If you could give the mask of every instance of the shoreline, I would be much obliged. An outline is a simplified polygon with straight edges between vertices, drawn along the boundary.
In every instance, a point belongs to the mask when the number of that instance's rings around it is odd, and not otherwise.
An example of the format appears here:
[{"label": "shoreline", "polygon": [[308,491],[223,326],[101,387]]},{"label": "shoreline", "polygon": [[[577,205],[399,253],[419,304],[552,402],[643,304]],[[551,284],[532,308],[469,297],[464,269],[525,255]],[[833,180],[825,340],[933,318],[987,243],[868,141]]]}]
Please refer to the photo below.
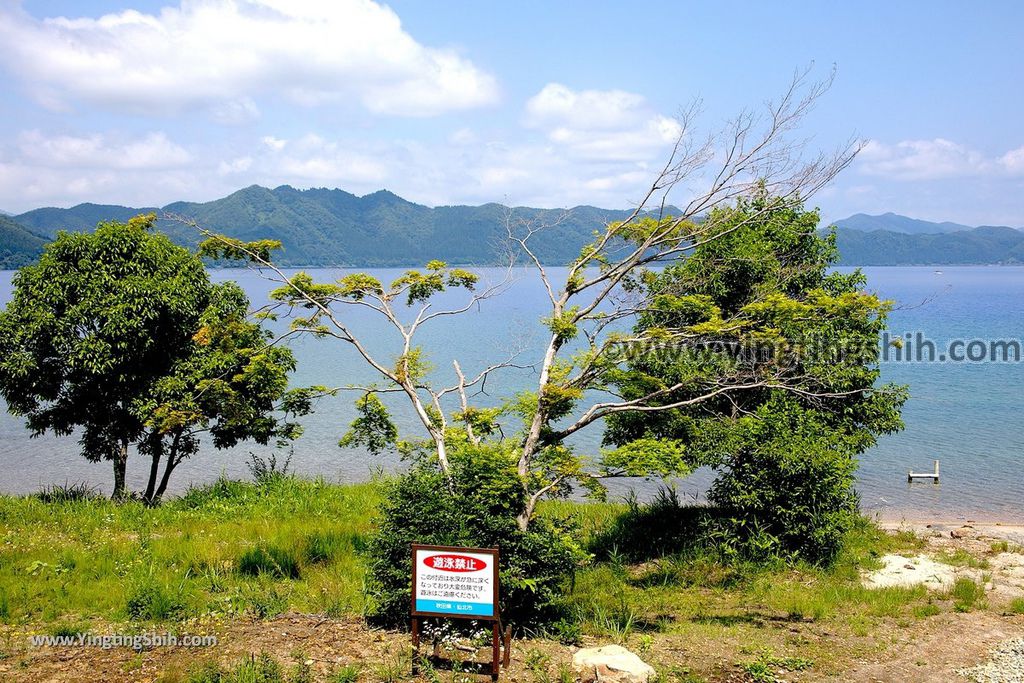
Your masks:
[{"label": "shoreline", "polygon": [[880,529],[893,532],[908,531],[920,536],[989,539],[1001,540],[1024,546],[1024,522],[1019,521],[1007,522],[963,520],[949,520],[897,519],[875,518]]}]

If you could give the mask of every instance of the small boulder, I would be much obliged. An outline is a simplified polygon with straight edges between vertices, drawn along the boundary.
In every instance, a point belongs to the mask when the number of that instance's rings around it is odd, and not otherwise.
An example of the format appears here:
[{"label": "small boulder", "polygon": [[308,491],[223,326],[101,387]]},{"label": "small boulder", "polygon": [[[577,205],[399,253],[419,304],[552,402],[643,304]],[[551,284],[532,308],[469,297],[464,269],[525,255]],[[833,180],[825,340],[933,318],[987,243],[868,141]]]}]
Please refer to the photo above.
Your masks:
[{"label": "small boulder", "polygon": [[647,683],[656,677],[656,671],[635,654],[623,647],[616,645],[609,645],[604,647],[580,649],[573,655],[573,668],[582,683]]}]

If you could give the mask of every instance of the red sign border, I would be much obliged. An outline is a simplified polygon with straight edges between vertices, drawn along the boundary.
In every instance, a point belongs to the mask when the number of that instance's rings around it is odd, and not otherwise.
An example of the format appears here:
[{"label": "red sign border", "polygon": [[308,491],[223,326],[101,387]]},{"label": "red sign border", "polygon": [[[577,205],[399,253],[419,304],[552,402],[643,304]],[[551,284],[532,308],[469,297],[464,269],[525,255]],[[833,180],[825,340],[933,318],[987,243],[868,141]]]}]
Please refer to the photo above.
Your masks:
[{"label": "red sign border", "polygon": [[[412,568],[411,613],[412,617],[433,617],[500,622],[499,605],[499,548],[478,548],[413,544],[411,544]],[[435,551],[457,553],[469,553],[489,555],[493,558],[491,564],[493,575],[493,582],[494,586],[492,608],[493,616],[476,615],[463,615],[444,612],[429,612],[416,610],[416,590],[418,575],[418,564],[416,558],[417,551]]]}]

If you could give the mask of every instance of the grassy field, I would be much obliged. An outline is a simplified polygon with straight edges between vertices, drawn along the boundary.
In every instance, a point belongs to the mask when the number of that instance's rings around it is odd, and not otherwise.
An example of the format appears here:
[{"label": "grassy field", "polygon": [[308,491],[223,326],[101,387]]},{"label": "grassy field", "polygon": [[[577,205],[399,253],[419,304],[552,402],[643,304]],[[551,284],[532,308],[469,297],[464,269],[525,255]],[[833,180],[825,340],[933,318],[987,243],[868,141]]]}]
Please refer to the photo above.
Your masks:
[{"label": "grassy field", "polygon": [[135,502],[117,505],[103,499],[44,502],[36,498],[0,497],[0,618],[9,623],[68,624],[100,619],[107,621],[164,622],[188,619],[221,619],[248,613],[265,618],[289,609],[335,616],[361,613],[363,568],[359,553],[372,526],[379,488],[373,484],[339,486],[284,476],[261,485],[221,481],[152,509]]},{"label": "grassy field", "polygon": [[[222,481],[151,509],[135,502],[119,505],[96,499],[46,501],[38,497],[0,497],[0,618],[9,633],[73,634],[117,627],[119,632],[162,626],[174,629],[268,620],[282,613],[310,614],[341,622],[356,622],[366,607],[363,589],[365,544],[372,529],[381,487],[374,483],[345,486],[281,476],[260,484]],[[621,643],[657,663],[666,680],[703,680],[694,673],[674,667],[672,652],[717,646],[723,658],[757,681],[759,671],[839,671],[845,661],[885,647],[888,633],[940,615],[984,608],[984,596],[976,585],[959,582],[948,594],[930,594],[923,588],[862,588],[859,571],[875,566],[880,555],[897,551],[916,552],[924,542],[911,534],[888,535],[864,520],[849,536],[842,555],[830,569],[721,562],[710,556],[687,554],[631,562],[607,547],[576,578],[566,597],[567,617],[547,631],[525,634],[539,644]],[[602,536],[627,508],[620,504],[561,503],[547,505],[543,514],[574,515],[592,542]],[[277,666],[269,661],[246,660],[240,663],[209,662],[175,680],[277,680],[244,673],[252,668]],[[534,680],[560,680],[550,649],[526,649],[521,664]],[[823,639],[792,635],[808,623],[837,637]],[[333,680],[349,680],[342,668]],[[387,680],[369,674],[360,680]]]}]

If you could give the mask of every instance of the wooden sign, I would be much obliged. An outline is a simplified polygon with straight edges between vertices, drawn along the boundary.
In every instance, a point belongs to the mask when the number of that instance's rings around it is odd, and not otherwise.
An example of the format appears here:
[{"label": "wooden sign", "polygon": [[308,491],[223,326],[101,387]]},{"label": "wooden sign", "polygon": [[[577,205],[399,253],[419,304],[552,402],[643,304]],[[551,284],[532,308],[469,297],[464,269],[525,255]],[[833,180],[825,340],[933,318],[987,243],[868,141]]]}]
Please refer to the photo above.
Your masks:
[{"label": "wooden sign", "polygon": [[510,629],[506,629],[502,639],[498,602],[499,596],[498,548],[469,548],[412,544],[412,602],[411,606],[413,657],[413,674],[418,668],[421,618],[429,617],[469,619],[492,622],[492,649],[491,677],[495,682],[499,677],[501,646],[505,648],[504,667],[509,666]]},{"label": "wooden sign", "polygon": [[413,545],[413,594],[412,615],[417,616],[430,616],[464,618],[483,620],[498,619],[498,550],[469,548]]}]

